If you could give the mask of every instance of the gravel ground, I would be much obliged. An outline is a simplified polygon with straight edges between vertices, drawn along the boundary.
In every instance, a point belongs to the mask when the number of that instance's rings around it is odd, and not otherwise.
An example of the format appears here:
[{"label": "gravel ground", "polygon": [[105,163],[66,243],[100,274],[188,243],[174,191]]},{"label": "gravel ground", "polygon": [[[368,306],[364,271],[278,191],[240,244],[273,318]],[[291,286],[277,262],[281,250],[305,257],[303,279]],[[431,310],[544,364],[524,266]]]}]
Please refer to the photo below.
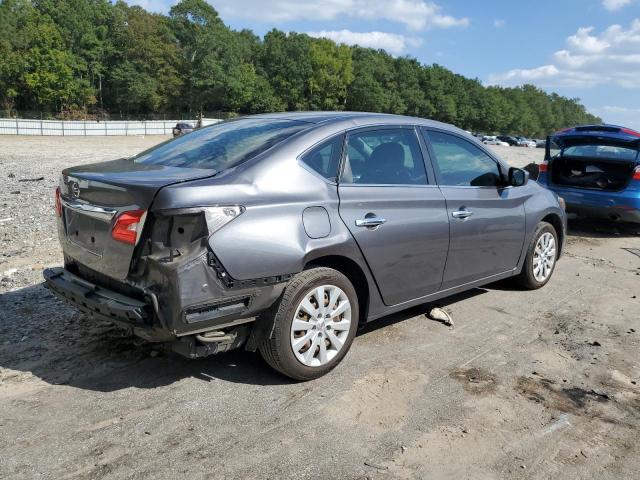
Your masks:
[{"label": "gravel ground", "polygon": [[[194,361],[163,353],[108,324],[91,321],[59,301],[41,286],[41,268],[62,263],[54,227],[53,193],[60,170],[66,166],[131,155],[159,141],[161,137],[53,138],[0,137],[0,383],[0,478],[272,478],[483,478],[636,478],[640,467],[640,362],[640,258],[625,249],[640,248],[640,231],[613,225],[572,222],[567,251],[548,286],[535,292],[519,291],[505,281],[441,301],[456,323],[453,328],[425,319],[426,306],[376,321],[360,333],[344,363],[328,376],[309,383],[294,383],[272,372],[257,355],[241,351]],[[542,149],[494,147],[500,155],[518,167],[542,158]]]}]

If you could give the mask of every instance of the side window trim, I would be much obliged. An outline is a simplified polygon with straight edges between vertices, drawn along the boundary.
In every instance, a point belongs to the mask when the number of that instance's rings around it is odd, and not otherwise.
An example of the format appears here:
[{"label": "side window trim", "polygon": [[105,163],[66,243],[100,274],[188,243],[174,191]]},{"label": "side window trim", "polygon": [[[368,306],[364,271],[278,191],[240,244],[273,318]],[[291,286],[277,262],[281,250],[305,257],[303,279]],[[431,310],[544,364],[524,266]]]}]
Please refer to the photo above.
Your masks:
[{"label": "side window trim", "polygon": [[435,158],[435,153],[429,137],[429,132],[437,132],[453,136],[469,143],[480,150],[490,158],[497,165],[499,173],[503,180],[505,175],[504,171],[505,167],[495,156],[484,147],[471,142],[463,136],[451,131],[434,127],[429,127],[423,126],[420,129],[425,143],[429,152],[430,157],[432,159],[433,168],[438,186],[450,188],[457,188],[468,189],[472,188],[477,189],[494,189],[497,187],[491,186],[452,185],[443,185],[439,167]]},{"label": "side window trim", "polygon": [[[430,166],[431,161],[425,157],[425,153],[430,157],[431,153],[425,150],[425,146],[422,140],[422,136],[418,130],[419,126],[409,124],[389,125],[382,124],[378,125],[371,125],[351,128],[345,131],[343,143],[342,155],[337,183],[342,186],[355,187],[395,187],[414,188],[437,187],[435,180],[434,173]],[[368,184],[346,183],[342,181],[347,161],[349,136],[359,134],[365,132],[371,132],[383,130],[396,130],[412,130],[418,144],[420,157],[421,157],[425,168],[426,180],[426,184]]]},{"label": "side window trim", "polygon": [[436,167],[434,164],[434,157],[430,149],[429,143],[422,131],[422,126],[414,126],[414,130],[418,140],[427,176],[427,186],[433,186],[437,187],[438,183],[436,179]]},{"label": "side window trim", "polygon": [[[344,158],[347,137],[345,129],[339,133],[335,133],[318,141],[298,155],[296,159],[302,167],[327,183],[333,185],[337,185],[342,169]],[[303,158],[312,151],[326,143],[328,143],[341,136],[341,150],[338,157],[338,162],[335,181],[330,180],[315,170],[304,161]]]}]

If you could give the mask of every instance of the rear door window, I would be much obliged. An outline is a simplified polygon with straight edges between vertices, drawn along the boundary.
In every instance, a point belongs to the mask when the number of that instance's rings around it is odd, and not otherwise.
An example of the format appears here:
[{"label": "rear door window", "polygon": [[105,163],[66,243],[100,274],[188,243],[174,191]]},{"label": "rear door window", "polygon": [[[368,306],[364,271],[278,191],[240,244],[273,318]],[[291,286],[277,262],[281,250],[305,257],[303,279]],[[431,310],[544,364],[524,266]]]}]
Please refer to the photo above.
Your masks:
[{"label": "rear door window", "polygon": [[240,164],[260,154],[293,135],[309,127],[309,123],[291,120],[278,120],[263,118],[249,118],[222,122],[201,129],[161,144],[141,153],[133,158],[134,162],[144,164],[187,168],[208,169],[215,171],[221,171]]},{"label": "rear door window", "polygon": [[440,185],[453,186],[498,186],[502,183],[499,166],[496,161],[475,145],[457,136],[437,131],[430,131],[424,130],[435,154],[435,167],[439,174],[438,181]]},{"label": "rear door window", "polygon": [[342,180],[343,183],[361,184],[404,185],[427,185],[427,177],[425,167],[420,148],[415,132],[412,128],[395,128],[393,129],[380,129],[360,131],[349,134],[347,141],[347,152]]},{"label": "rear door window", "polygon": [[337,174],[342,151],[343,140],[344,136],[340,135],[319,145],[303,155],[301,159],[306,165],[328,180],[334,182],[337,180]]}]

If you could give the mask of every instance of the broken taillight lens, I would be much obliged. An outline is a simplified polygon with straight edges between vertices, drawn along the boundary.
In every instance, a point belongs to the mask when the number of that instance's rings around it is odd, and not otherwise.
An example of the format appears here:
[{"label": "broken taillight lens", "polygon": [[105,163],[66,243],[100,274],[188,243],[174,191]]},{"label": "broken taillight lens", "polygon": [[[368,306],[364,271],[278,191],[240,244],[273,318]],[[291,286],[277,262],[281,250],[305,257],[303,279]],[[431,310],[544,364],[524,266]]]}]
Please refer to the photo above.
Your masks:
[{"label": "broken taillight lens", "polygon": [[146,216],[146,210],[133,210],[122,212],[116,218],[111,233],[112,238],[120,242],[132,245],[136,245],[140,237]]},{"label": "broken taillight lens", "polygon": [[633,177],[631,177],[635,180],[640,180],[640,166],[636,166],[636,167],[634,170]]},{"label": "broken taillight lens", "polygon": [[548,170],[548,163],[547,161],[543,161],[539,166],[539,172],[547,172]]},{"label": "broken taillight lens", "polygon": [[60,187],[56,187],[55,194],[55,207],[56,215],[59,217],[63,216],[62,215],[62,209],[61,194]]}]

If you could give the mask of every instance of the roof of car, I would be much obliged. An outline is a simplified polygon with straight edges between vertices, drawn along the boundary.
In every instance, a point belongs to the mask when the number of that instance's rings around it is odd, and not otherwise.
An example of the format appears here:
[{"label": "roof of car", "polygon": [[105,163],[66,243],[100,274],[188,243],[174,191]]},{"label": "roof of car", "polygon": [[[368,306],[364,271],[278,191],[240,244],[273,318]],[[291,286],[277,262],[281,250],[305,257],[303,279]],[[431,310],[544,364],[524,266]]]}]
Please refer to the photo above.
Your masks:
[{"label": "roof of car", "polygon": [[255,115],[251,117],[263,118],[284,119],[302,121],[317,124],[335,123],[343,121],[351,121],[355,124],[359,125],[380,124],[410,124],[430,126],[454,130],[468,134],[462,130],[452,125],[417,117],[380,113],[363,112],[341,111],[297,111],[295,112],[270,113]]}]

